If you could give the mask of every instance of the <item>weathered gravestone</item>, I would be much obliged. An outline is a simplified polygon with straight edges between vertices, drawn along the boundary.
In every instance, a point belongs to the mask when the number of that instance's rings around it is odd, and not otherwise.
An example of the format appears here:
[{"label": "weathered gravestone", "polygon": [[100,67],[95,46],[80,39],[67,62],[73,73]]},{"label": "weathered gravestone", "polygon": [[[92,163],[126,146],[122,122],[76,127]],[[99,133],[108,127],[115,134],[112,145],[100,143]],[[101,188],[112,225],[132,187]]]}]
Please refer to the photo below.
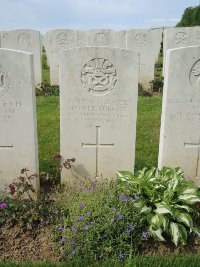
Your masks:
[{"label": "weathered gravestone", "polygon": [[184,170],[186,177],[194,181],[200,186],[200,47],[189,47],[187,48],[173,49],[167,51],[164,88],[161,128],[160,139],[159,160],[158,164],[160,168],[164,166],[175,167],[180,167]]},{"label": "weathered gravestone", "polygon": [[[37,140],[36,115],[35,100],[33,65],[33,55],[25,52],[21,52],[7,49],[0,49],[0,130],[0,189],[4,188],[16,178],[19,177],[20,171],[24,168],[30,169],[30,174],[38,173],[38,163]],[[39,192],[39,180],[37,179],[33,181],[35,189]]]},{"label": "weathered gravestone", "polygon": [[156,31],[150,30],[139,29],[136,29],[132,30],[128,30],[127,33],[127,49],[130,49],[139,53],[140,55],[140,68],[139,81],[145,88],[149,88],[149,82],[154,79],[154,66],[156,59],[156,53],[158,53],[158,47],[160,44],[160,38],[156,38]]},{"label": "weathered gravestone", "polygon": [[165,65],[166,51],[169,49],[185,47],[192,46],[196,46],[200,45],[200,27],[179,27],[175,28],[168,28],[164,29],[163,51],[164,58],[163,65],[163,75],[165,72]]},{"label": "weathered gravestone", "polygon": [[77,33],[75,30],[67,29],[54,29],[56,30],[51,30],[46,33],[44,37],[44,43],[46,51],[48,61],[50,68],[50,80],[52,85],[58,85],[59,83],[59,52],[65,49],[77,47]]},{"label": "weathered gravestone", "polygon": [[162,41],[163,43],[163,35],[164,29],[162,28],[158,28],[156,29],[152,29],[151,31],[154,37],[153,37],[155,41],[156,39],[155,46],[155,63],[156,63],[159,57],[161,46]]},{"label": "weathered gravestone", "polygon": [[31,53],[34,55],[34,67],[35,85],[41,84],[42,80],[42,74],[41,53],[41,36],[39,31],[24,29],[17,29],[19,30],[5,31],[0,33],[1,39],[1,48],[5,48],[23,51]]},{"label": "weathered gravestone", "polygon": [[81,31],[77,31],[77,47],[94,46],[103,46],[121,48],[126,48],[126,31],[115,31],[107,29],[93,29],[95,30]]},{"label": "weathered gravestone", "polygon": [[[61,131],[61,155],[64,160],[71,158],[75,158],[76,160],[72,167],[72,171],[75,176],[91,178],[97,177],[111,179],[115,177],[117,170],[134,170],[135,147],[137,103],[138,78],[139,64],[139,55],[132,51],[122,49],[103,47],[87,47],[83,48],[70,49],[63,51],[60,56],[60,109]],[[72,181],[74,178],[69,170],[63,168],[62,175],[62,181]]]}]

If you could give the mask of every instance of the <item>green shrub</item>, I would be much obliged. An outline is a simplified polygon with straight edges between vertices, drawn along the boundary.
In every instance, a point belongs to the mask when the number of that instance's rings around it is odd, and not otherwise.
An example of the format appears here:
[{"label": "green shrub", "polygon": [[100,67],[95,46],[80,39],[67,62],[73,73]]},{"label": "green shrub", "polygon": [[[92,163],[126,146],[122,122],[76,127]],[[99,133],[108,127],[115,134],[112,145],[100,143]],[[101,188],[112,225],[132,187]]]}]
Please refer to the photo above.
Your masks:
[{"label": "green shrub", "polygon": [[38,175],[29,175],[28,170],[26,169],[22,169],[20,175],[14,182],[9,185],[9,190],[7,190],[0,192],[0,225],[4,224],[8,221],[15,223],[19,223],[23,226],[30,224],[33,226],[37,226],[37,225],[42,223],[46,224],[50,223],[48,221],[51,215],[52,207],[52,202],[48,193],[42,196],[44,197],[37,200],[34,197],[36,192],[33,186],[32,182],[36,177]]},{"label": "green shrub", "polygon": [[59,86],[55,85],[50,85],[49,83],[45,82],[41,83],[38,88],[37,86],[36,88],[36,96],[59,96]]},{"label": "green shrub", "polygon": [[[176,169],[164,168],[160,170],[154,168],[148,171],[144,169],[134,176],[131,172],[118,172],[118,186],[119,190],[124,190],[127,194],[127,188],[129,197],[138,198],[134,205],[148,225],[149,231],[153,237],[161,241],[165,241],[169,236],[175,245],[179,243],[186,245],[188,234],[193,232],[199,236],[200,236],[199,230],[195,226],[195,217],[199,216],[199,209],[196,203],[200,202],[199,193],[199,188],[191,181],[186,180],[182,171],[178,168]],[[126,186],[128,182],[129,187]]]}]

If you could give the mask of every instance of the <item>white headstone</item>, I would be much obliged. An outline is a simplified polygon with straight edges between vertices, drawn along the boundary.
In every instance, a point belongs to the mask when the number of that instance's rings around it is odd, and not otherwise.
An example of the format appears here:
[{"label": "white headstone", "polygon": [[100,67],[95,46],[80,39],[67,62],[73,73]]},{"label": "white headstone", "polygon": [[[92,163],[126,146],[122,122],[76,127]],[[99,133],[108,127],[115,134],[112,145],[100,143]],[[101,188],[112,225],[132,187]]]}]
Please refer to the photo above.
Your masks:
[{"label": "white headstone", "polygon": [[137,29],[133,29],[135,30],[128,30],[127,33],[127,49],[130,49],[139,53],[140,55],[140,69],[139,82],[142,83],[145,88],[149,88],[149,82],[154,79],[154,68],[156,57],[156,53],[158,53],[158,46],[160,43],[160,39],[156,37],[156,33],[151,30]]},{"label": "white headstone", "polygon": [[50,67],[50,76],[51,84],[54,85],[58,85],[59,83],[59,52],[65,49],[77,47],[77,33],[75,30],[67,29],[56,29],[47,32],[44,37],[45,42],[45,46]]},{"label": "white headstone", "polygon": [[121,48],[126,48],[126,31],[121,31],[119,32],[107,29],[96,29],[94,30],[82,31],[78,31],[77,34],[77,47],[94,46],[103,46]]},{"label": "white headstone", "polygon": [[164,29],[164,37],[163,46],[164,52],[163,50],[164,58],[163,69],[163,73],[165,73],[165,63],[166,53],[168,49],[178,48],[192,46],[196,46],[200,45],[200,27],[177,27],[175,28],[168,28]]},{"label": "white headstone", "polygon": [[42,75],[41,54],[41,36],[39,31],[32,30],[26,29],[19,29],[17,30],[7,31],[1,32],[1,48],[6,48],[11,49],[33,53],[34,57],[34,67],[35,85],[41,84],[42,80]]},{"label": "white headstone", "polygon": [[163,28],[159,28],[157,29],[153,29],[151,30],[153,35],[154,35],[154,40],[156,40],[155,45],[155,64],[157,61],[160,53],[161,45],[161,44],[163,40],[163,33],[164,29]]},{"label": "white headstone", "polygon": [[[134,171],[135,146],[136,128],[137,100],[139,61],[139,55],[132,51],[117,48],[99,47],[86,47],[66,50],[61,53],[60,60],[60,109],[61,131],[61,155],[64,160],[71,158],[77,159],[71,168],[75,176],[91,178],[97,177],[110,179],[115,178],[117,170],[125,170]],[[70,171],[63,169],[62,174],[62,181],[72,181],[73,177]]]},{"label": "white headstone", "polygon": [[194,181],[200,186],[200,47],[188,47],[186,48],[173,49],[167,51],[165,75],[164,88],[162,117],[160,139],[159,160],[158,164],[160,168],[164,166],[175,167],[181,167],[184,171],[186,177]]},{"label": "white headstone", "polygon": [[[30,171],[29,174],[33,174],[38,173],[38,163],[37,140],[36,114],[34,82],[33,59],[33,55],[25,52],[21,52],[7,49],[0,49],[0,130],[0,188],[2,189],[20,175],[20,171],[24,168],[26,168]],[[33,181],[35,189],[39,192],[39,180],[37,179]]]}]

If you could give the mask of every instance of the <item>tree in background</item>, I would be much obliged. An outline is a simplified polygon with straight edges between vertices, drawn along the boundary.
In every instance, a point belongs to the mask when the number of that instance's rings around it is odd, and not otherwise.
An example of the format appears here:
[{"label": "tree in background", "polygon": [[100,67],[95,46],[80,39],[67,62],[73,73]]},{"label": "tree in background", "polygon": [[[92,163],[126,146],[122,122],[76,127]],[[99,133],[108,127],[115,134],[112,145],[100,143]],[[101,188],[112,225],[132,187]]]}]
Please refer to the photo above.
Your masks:
[{"label": "tree in background", "polygon": [[182,27],[195,26],[200,25],[200,3],[199,5],[194,7],[190,7],[186,8],[183,15],[182,16],[181,21],[175,26],[178,27]]}]

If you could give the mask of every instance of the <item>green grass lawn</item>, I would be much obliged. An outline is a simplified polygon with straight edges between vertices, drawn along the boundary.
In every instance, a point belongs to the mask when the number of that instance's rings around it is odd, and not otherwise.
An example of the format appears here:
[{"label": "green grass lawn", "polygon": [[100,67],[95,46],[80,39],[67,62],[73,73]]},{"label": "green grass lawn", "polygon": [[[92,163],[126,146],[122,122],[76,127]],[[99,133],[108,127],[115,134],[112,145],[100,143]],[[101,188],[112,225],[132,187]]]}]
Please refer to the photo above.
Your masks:
[{"label": "green grass lawn", "polygon": [[[139,97],[138,106],[137,130],[136,151],[136,158],[135,167],[136,171],[146,166],[149,168],[153,166],[157,166],[157,162],[159,141],[160,116],[161,112],[161,107],[162,97]],[[39,152],[40,172],[46,172],[50,173],[54,175],[58,175],[58,163],[54,159],[55,154],[59,152],[59,97],[53,96],[47,97],[38,97],[37,100],[38,129],[39,147]]]},{"label": "green grass lawn", "polygon": [[51,267],[200,267],[200,256],[198,255],[194,255],[190,254],[192,255],[178,256],[170,256],[166,257],[162,256],[150,256],[146,257],[142,256],[136,257],[132,259],[129,261],[124,262],[124,261],[120,262],[118,261],[94,262],[93,264],[89,264],[82,261],[77,262],[69,261],[71,262],[55,263],[40,263],[36,264],[30,263],[4,263],[0,263],[0,267],[12,267],[16,266],[21,267],[42,267],[46,266]]}]

